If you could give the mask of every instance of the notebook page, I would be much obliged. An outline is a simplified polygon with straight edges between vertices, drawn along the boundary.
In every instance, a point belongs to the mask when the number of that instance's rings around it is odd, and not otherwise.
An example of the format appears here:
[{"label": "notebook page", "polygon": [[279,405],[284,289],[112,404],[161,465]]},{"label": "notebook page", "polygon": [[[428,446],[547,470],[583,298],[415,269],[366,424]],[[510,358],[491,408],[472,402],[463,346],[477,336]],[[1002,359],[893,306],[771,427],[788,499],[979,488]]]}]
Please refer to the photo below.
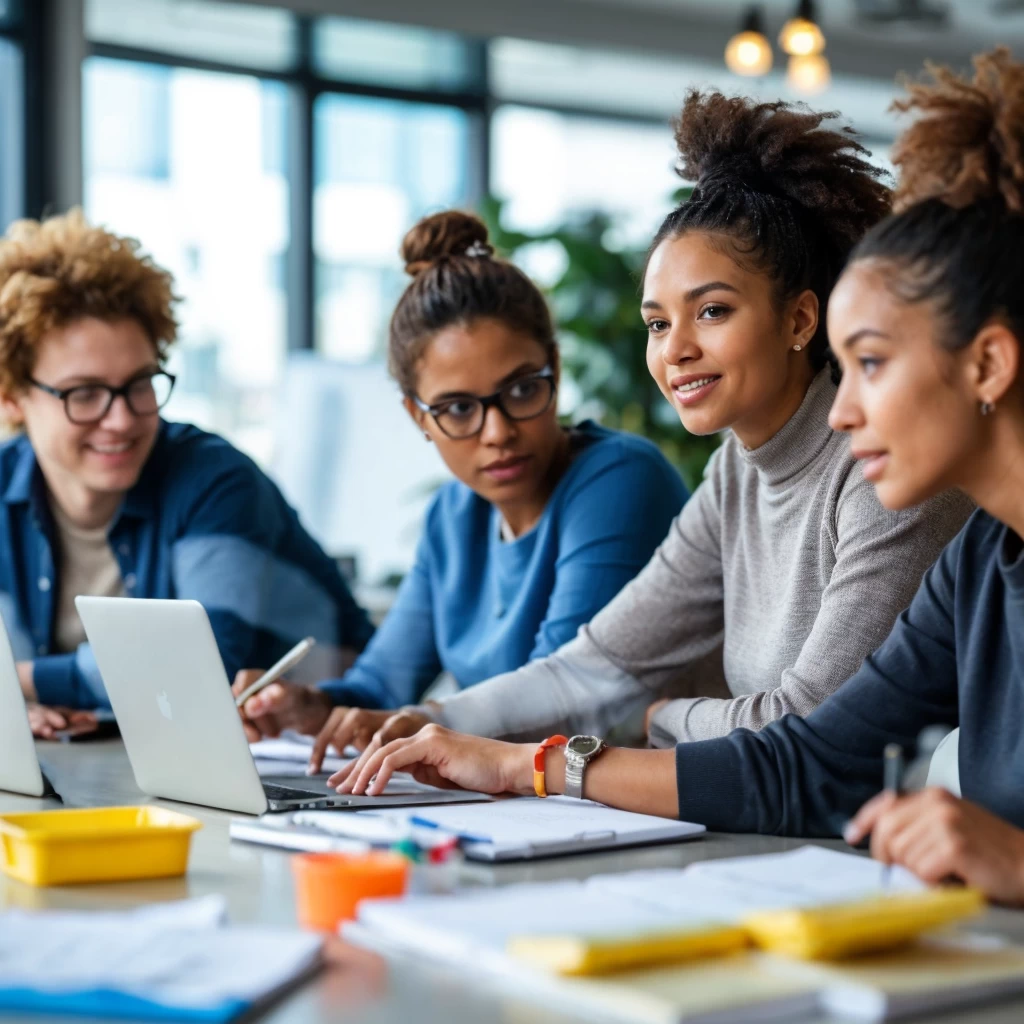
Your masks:
[{"label": "notebook page", "polygon": [[476,837],[497,847],[522,847],[604,835],[627,836],[664,836],[685,835],[703,831],[703,827],[658,817],[622,811],[589,801],[555,797],[545,798],[523,797],[489,803],[436,806],[415,812],[412,816],[432,823],[438,827],[465,836]]},{"label": "notebook page", "polygon": [[812,846],[806,846],[786,853],[698,862],[685,868],[596,876],[587,882],[599,892],[607,892],[684,911],[705,913],[711,920],[736,921],[756,911],[854,901],[887,891],[892,893],[918,891],[926,887],[915,876],[901,868],[892,868],[888,889],[884,887],[883,865],[868,858]]}]

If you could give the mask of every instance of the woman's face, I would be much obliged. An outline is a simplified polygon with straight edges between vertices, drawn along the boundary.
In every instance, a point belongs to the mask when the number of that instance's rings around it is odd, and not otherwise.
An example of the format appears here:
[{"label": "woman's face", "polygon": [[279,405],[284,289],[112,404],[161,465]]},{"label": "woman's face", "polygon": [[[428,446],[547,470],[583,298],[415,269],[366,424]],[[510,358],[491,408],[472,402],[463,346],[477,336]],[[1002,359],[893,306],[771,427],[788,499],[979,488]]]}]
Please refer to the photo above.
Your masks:
[{"label": "woman's face", "polygon": [[[99,497],[123,494],[135,484],[150,453],[159,429],[159,414],[139,416],[131,412],[123,398],[114,402],[102,420],[92,425],[78,425],[69,421],[61,400],[31,385],[24,392],[3,398],[8,418],[24,426],[50,487],[64,494],[70,490]],[[51,331],[40,341],[32,374],[34,380],[61,391],[77,385],[102,384],[119,387],[141,375],[159,370],[156,349],[140,325],[131,318],[112,322],[87,317]]]},{"label": "woman's face", "polygon": [[[500,506],[527,504],[546,492],[550,472],[565,440],[558,422],[554,397],[541,414],[526,420],[512,420],[494,405],[486,409],[481,430],[472,436],[456,440],[446,435],[433,415],[422,411],[408,398],[405,405],[419,427],[429,435],[453,475],[485,499]],[[538,386],[546,395],[551,388],[546,382],[532,383],[524,380],[548,367],[558,373],[543,345],[531,336],[525,335],[494,319],[479,319],[469,324],[449,326],[434,336],[418,363],[416,375],[417,398],[431,407],[445,404],[451,415],[440,417],[440,422],[449,422],[467,407],[463,399],[489,396],[519,381],[524,381],[512,395],[529,394]]]},{"label": "woman's face", "polygon": [[663,241],[651,255],[644,281],[641,312],[648,331],[647,362],[649,371],[687,430],[703,436],[731,427],[749,449],[767,441],[796,410],[812,374],[806,349],[817,327],[817,301],[809,290],[779,311],[773,297],[773,283],[767,275],[745,269],[705,233],[693,232]]},{"label": "woman's face", "polygon": [[891,509],[907,508],[949,488],[963,485],[979,446],[982,421],[969,367],[971,349],[949,353],[939,342],[942,325],[929,301],[905,303],[887,286],[886,277],[899,272],[866,259],[850,265],[831,294],[827,318],[831,346],[842,367],[843,378],[829,419],[833,429],[850,433],[852,452],[861,462],[865,478],[874,483],[881,504]]}]

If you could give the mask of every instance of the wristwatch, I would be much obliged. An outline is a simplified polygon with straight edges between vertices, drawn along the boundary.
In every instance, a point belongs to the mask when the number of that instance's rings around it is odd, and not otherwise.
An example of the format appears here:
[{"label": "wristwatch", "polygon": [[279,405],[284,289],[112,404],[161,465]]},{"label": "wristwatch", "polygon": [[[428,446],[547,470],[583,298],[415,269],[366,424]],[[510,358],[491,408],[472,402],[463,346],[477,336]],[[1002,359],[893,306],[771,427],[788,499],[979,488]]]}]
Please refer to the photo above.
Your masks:
[{"label": "wristwatch", "polygon": [[564,792],[566,796],[581,799],[583,798],[584,773],[588,763],[599,755],[606,748],[603,740],[596,736],[584,735],[577,735],[570,738],[565,747],[565,785]]}]

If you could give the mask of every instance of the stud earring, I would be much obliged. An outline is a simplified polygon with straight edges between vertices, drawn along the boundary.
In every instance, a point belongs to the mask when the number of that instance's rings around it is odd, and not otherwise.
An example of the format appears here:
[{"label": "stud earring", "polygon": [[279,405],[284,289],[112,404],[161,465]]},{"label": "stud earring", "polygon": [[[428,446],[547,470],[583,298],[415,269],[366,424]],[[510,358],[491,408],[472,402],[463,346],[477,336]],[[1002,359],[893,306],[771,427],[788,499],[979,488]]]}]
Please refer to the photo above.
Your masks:
[{"label": "stud earring", "polygon": [[798,352],[802,350],[803,346],[801,344],[797,344],[793,346],[793,351],[794,351]]},{"label": "stud earring", "polygon": [[432,439],[430,433],[426,431],[423,431],[423,435],[425,440],[429,443]]},{"label": "stud earring", "polygon": [[993,412],[995,408],[995,404],[990,402],[981,402],[980,407],[980,412],[982,416],[986,416]]}]

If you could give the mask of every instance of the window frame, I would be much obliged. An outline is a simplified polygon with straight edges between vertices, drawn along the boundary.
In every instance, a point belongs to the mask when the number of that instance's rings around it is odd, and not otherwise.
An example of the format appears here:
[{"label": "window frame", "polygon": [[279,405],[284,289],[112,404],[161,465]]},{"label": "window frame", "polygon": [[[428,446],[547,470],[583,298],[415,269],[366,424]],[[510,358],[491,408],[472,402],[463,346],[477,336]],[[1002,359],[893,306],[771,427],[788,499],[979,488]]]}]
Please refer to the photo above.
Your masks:
[{"label": "window frame", "polygon": [[[41,205],[43,156],[40,133],[29,129],[33,126],[41,124],[43,111],[41,89],[42,76],[39,71],[42,37],[42,23],[39,4],[15,5],[15,11],[12,21],[0,22],[0,38],[16,47],[21,60],[21,193],[16,216],[29,216]],[[0,235],[6,228],[6,224],[0,224]]]},{"label": "window frame", "polygon": [[[290,134],[287,147],[290,235],[286,274],[287,302],[287,345],[289,350],[315,350],[316,261],[313,242],[314,154],[314,107],[320,96],[331,95],[379,98],[454,108],[472,114],[468,162],[470,203],[489,193],[492,155],[491,124],[494,112],[504,105],[547,111],[566,116],[621,123],[664,126],[665,119],[656,115],[499,96],[492,92],[489,71],[490,39],[463,36],[475,68],[476,86],[454,91],[367,83],[324,76],[315,69],[314,38],[317,22],[326,16],[296,14],[296,61],[293,70],[274,70],[167,53],[149,49],[87,40],[86,55],[169,67],[247,76],[286,84],[291,100]],[[36,212],[43,192],[42,171],[45,165],[41,141],[31,143],[40,133],[26,133],[26,172],[27,210]],[[26,124],[42,123],[39,76],[30,73],[30,39],[25,40]],[[31,38],[33,19],[35,35],[41,38],[42,23],[28,13],[43,4],[29,3],[23,7],[24,32]],[[882,141],[874,138],[860,140],[869,145]]]},{"label": "window frame", "polygon": [[313,119],[315,102],[323,95],[360,96],[443,106],[471,113],[472,128],[469,161],[470,202],[486,194],[489,175],[489,142],[491,102],[487,92],[487,42],[467,40],[476,69],[479,88],[451,91],[386,86],[324,77],[315,71],[313,39],[317,17],[297,14],[297,59],[294,69],[283,71],[181,56],[147,49],[93,41],[87,42],[87,56],[208,72],[241,75],[285,84],[291,100],[290,135],[287,148],[287,170],[290,199],[290,243],[287,256],[286,289],[288,307],[287,340],[288,350],[313,350],[315,346],[315,256],[313,243],[314,153]]}]

